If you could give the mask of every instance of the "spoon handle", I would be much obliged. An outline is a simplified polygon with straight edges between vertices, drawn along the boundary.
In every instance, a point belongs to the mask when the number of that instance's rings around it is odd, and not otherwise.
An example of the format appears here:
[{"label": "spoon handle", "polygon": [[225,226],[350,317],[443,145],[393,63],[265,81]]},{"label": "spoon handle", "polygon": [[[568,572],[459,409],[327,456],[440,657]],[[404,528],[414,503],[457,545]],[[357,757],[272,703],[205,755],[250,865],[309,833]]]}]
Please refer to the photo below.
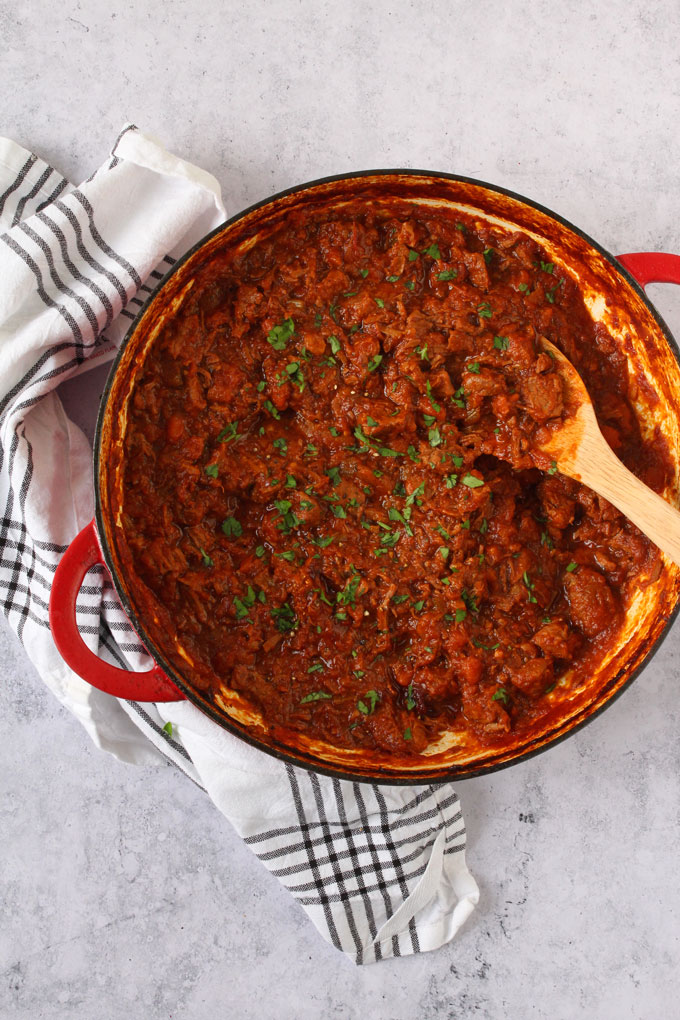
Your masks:
[{"label": "spoon handle", "polygon": [[680,512],[647,486],[622,464],[613,452],[598,429],[596,435],[592,433],[585,436],[579,451],[578,470],[582,481],[612,504],[627,517],[651,540],[678,565],[680,565]]}]

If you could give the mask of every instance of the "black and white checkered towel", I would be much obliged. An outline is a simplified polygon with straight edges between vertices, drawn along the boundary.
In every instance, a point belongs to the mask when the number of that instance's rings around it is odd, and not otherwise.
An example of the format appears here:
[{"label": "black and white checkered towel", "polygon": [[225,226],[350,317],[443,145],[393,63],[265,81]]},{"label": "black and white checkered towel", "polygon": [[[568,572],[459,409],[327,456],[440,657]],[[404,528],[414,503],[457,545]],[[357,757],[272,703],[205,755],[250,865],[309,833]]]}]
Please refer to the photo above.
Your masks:
[{"label": "black and white checkered towel", "polygon": [[[127,762],[147,764],[171,759],[205,790],[265,865],[295,896],[324,937],[359,964],[436,948],[452,938],[479,900],[477,887],[465,864],[465,831],[458,799],[451,787],[377,787],[333,780],[287,766],[239,741],[186,702],[155,706],[122,702],[92,688],[66,666],[55,649],[48,625],[48,600],[54,570],[66,546],[93,515],[91,451],[84,435],[66,416],[56,389],[60,382],[110,358],[147,295],[178,256],[225,217],[219,186],[211,175],[180,160],[131,125],[122,131],[107,162],[83,185],[75,188],[45,162],[8,140],[0,139],[0,278],[0,604],[44,681],[80,720],[97,744]],[[79,602],[81,632],[92,649],[124,666],[144,669],[146,656],[99,567],[88,574]],[[172,739],[161,729],[167,720],[173,723]]]}]

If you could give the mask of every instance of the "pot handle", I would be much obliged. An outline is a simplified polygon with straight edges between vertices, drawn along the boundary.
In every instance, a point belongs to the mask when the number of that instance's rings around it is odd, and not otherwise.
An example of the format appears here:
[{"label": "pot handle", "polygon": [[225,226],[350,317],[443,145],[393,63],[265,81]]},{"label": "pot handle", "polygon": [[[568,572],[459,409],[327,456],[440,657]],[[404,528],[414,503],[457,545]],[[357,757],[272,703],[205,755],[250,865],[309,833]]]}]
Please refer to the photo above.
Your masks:
[{"label": "pot handle", "polygon": [[95,527],[95,521],[91,521],[68,546],[57,567],[51,589],[49,605],[50,628],[57,648],[65,662],[81,677],[97,689],[119,698],[150,702],[163,702],[183,700],[184,696],[172,683],[157,664],[145,672],[130,671],[110,665],[90,650],[81,637],[76,620],[76,600],[86,573],[94,565],[104,563]]},{"label": "pot handle", "polygon": [[651,282],[680,284],[680,255],[661,252],[637,252],[617,256],[618,261],[637,281],[644,288]]}]

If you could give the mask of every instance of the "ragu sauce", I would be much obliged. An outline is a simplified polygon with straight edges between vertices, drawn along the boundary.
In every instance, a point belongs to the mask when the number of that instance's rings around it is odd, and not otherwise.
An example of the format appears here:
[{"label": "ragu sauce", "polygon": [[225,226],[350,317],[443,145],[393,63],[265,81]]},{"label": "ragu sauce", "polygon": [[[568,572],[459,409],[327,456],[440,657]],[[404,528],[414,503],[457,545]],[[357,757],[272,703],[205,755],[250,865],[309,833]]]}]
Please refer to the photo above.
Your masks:
[{"label": "ragu sauce", "polygon": [[371,211],[365,204],[290,214],[284,225],[242,254],[218,253],[202,268],[182,306],[160,331],[136,373],[125,436],[122,525],[138,585],[137,603],[170,624],[188,681],[209,696],[223,686],[240,693],[274,729],[301,732],[343,748],[365,748],[414,757],[451,727],[468,731],[479,744],[503,747],[550,710],[550,694],[569,666],[573,677],[592,667],[616,638],[632,586],[658,569],[656,549],[608,503],[531,455],[532,433],[559,422],[564,410],[561,380],[538,338],[547,337],[571,359],[588,385],[605,437],[627,466],[659,491],[670,471],[664,448],[643,443],[631,406],[626,361],[605,329],[592,323],[575,284],[523,233],[510,233],[443,211],[414,210],[395,199]]}]

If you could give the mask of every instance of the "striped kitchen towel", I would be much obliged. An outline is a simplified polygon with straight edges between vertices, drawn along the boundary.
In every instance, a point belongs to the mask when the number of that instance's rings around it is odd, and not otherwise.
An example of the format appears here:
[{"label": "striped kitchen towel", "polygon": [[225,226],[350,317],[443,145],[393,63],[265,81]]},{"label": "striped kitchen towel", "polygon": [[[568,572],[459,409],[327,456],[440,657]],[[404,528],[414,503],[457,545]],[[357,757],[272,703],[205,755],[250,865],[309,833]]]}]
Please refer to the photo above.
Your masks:
[{"label": "striped kitchen towel", "polygon": [[[79,719],[99,746],[131,764],[172,761],[207,792],[261,861],[290,890],[325,938],[359,964],[436,948],[452,939],[479,899],[477,887],[465,864],[465,831],[457,794],[449,787],[379,787],[329,779],[288,766],[239,741],[186,702],[154,705],[119,701],[90,687],[67,667],[56,651],[48,626],[48,600],[54,570],[66,546],[93,515],[92,456],[86,437],[66,416],[57,391],[60,382],[111,358],[147,295],[179,255],[225,217],[219,186],[212,176],[168,153],[161,145],[129,124],[120,134],[106,163],[78,188],[43,161],[7,139],[0,139],[0,310],[0,604],[45,683]],[[93,651],[123,666],[142,669],[149,663],[101,568],[94,568],[86,577],[77,608],[81,632]],[[172,736],[162,728],[172,721]]]}]

